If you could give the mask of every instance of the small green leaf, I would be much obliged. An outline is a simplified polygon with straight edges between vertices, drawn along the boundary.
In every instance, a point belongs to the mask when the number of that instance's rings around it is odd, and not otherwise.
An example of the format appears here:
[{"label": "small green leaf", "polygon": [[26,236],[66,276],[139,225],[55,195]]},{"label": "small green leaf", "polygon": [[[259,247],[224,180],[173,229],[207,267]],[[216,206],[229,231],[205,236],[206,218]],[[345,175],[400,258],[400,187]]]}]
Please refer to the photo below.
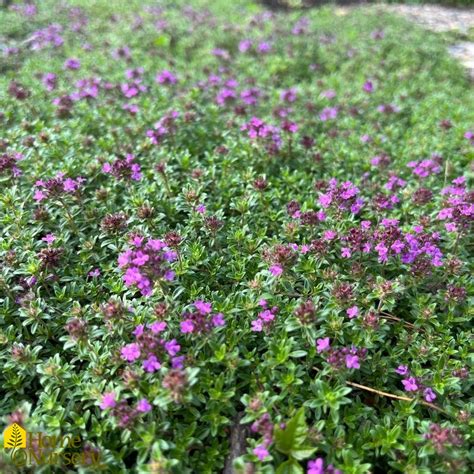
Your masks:
[{"label": "small green leaf", "polygon": [[167,47],[170,43],[170,38],[166,35],[159,35],[154,41],[155,46],[160,47]]},{"label": "small green leaf", "polygon": [[304,472],[303,468],[301,466],[297,461],[290,459],[281,464],[277,469],[275,474],[303,474]]},{"label": "small green leaf", "polygon": [[290,357],[296,358],[300,358],[306,356],[307,354],[307,352],[303,350],[297,350],[290,353]]},{"label": "small green leaf", "polygon": [[307,432],[307,426],[305,421],[304,406],[297,411],[297,412],[293,418],[289,421],[284,429],[277,427],[275,433],[276,447],[278,451],[288,455],[294,450],[298,449],[305,441]]},{"label": "small green leaf", "polygon": [[302,446],[298,448],[291,451],[291,455],[294,459],[299,460],[301,460],[309,458],[317,449],[318,448],[313,448],[309,446]]}]

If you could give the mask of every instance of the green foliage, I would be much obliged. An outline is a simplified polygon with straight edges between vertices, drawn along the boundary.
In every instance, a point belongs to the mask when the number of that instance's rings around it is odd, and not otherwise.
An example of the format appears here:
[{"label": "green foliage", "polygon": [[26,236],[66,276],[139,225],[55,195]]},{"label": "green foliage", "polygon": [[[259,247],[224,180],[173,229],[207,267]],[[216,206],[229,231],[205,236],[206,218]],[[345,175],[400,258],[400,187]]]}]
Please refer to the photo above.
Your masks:
[{"label": "green foliage", "polygon": [[[472,319],[474,306],[472,201],[474,100],[465,71],[446,52],[446,40],[393,16],[355,11],[339,17],[332,8],[270,13],[251,1],[43,0],[34,14],[22,8],[0,10],[0,185],[0,414],[4,427],[15,420],[29,432],[80,436],[88,450],[100,452],[103,467],[77,466],[77,473],[215,473],[232,464],[240,473],[303,473],[323,461],[325,472],[364,473],[467,473],[472,459],[472,375]],[[134,254],[140,279],[127,257],[140,235],[155,246],[146,256]],[[30,468],[30,472],[68,472],[65,465]],[[252,116],[270,126],[251,137]],[[0,473],[16,471],[7,455],[0,462]],[[325,207],[334,180],[353,183],[334,192]],[[177,76],[177,82],[158,78],[166,70]],[[137,285],[150,278],[150,293]],[[438,217],[454,206],[453,218]],[[80,60],[77,70],[66,60]]]}]

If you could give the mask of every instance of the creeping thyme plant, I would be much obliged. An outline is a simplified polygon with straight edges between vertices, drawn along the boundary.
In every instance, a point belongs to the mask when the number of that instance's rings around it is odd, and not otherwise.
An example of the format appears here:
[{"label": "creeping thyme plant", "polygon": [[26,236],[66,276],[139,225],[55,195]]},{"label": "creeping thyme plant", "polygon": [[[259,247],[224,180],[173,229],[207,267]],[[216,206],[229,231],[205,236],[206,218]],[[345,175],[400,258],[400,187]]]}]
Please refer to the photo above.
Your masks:
[{"label": "creeping thyme plant", "polygon": [[[288,12],[268,11],[251,1],[48,0],[14,4],[0,11],[0,184],[0,364],[0,414],[4,427],[15,421],[31,432],[80,436],[89,452],[100,452],[101,466],[78,465],[77,472],[244,473],[465,473],[472,467],[471,377],[474,288],[474,97],[464,70],[447,56],[443,39],[392,16],[355,11],[343,16],[332,8]],[[24,472],[67,472],[61,465],[25,467]],[[17,472],[9,457],[3,452],[0,472]]]}]

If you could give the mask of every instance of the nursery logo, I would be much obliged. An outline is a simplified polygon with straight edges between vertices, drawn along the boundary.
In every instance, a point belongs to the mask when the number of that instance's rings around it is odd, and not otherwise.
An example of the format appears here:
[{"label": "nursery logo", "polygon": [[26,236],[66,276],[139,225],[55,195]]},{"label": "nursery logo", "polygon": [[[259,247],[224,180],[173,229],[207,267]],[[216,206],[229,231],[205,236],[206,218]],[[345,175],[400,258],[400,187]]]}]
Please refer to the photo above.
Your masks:
[{"label": "nursery logo", "polygon": [[[45,465],[63,465],[67,466],[84,465],[88,465],[97,466],[100,462],[100,452],[89,449],[76,452],[82,446],[82,441],[80,436],[49,436],[42,433],[27,433],[26,430],[16,423],[13,423],[6,428],[4,432],[4,448],[9,454],[14,464],[18,467],[34,465],[40,466]],[[70,452],[73,448],[75,452]]]},{"label": "nursery logo", "polygon": [[22,427],[15,423],[7,427],[4,433],[4,449],[26,448],[26,431]]}]

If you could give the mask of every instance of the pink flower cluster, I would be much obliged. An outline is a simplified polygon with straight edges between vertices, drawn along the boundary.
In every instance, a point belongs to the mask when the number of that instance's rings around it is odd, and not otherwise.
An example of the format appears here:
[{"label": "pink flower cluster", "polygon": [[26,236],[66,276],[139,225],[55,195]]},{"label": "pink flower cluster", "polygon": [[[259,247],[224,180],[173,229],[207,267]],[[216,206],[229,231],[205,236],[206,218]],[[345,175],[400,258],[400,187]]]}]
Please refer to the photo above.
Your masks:
[{"label": "pink flower cluster", "polygon": [[170,136],[176,133],[177,129],[177,119],[181,114],[177,111],[171,111],[164,115],[159,121],[155,123],[154,128],[147,131],[146,134],[154,145],[160,145],[164,141],[166,137]]},{"label": "pink flower cluster", "polygon": [[137,79],[132,82],[123,83],[120,85],[120,89],[122,93],[125,97],[129,99],[137,96],[147,91],[147,87],[146,86],[142,84],[140,79]]},{"label": "pink flower cluster", "polygon": [[225,325],[225,321],[222,313],[218,313],[212,314],[212,307],[211,303],[208,303],[201,300],[194,301],[195,310],[191,312],[187,311],[183,315],[184,320],[180,324],[181,333],[185,334],[192,333],[203,333],[208,332],[215,327],[221,327]]},{"label": "pink flower cluster", "polygon": [[74,194],[80,187],[85,180],[84,178],[80,177],[73,179],[69,177],[66,177],[65,173],[60,172],[55,177],[45,181],[43,180],[39,180],[35,182],[35,186],[36,190],[33,197],[34,201],[40,202],[46,199],[57,197],[59,198],[64,194]]},{"label": "pink flower cluster", "polygon": [[270,263],[269,271],[273,276],[277,277],[281,275],[285,269],[288,269],[292,267],[298,258],[298,246],[294,244],[276,244],[276,245],[263,251],[263,258]]},{"label": "pink flower cluster", "polygon": [[360,360],[364,359],[367,353],[367,349],[363,348],[349,347],[345,347],[337,349],[330,347],[330,339],[328,337],[316,340],[316,348],[318,353],[326,352],[326,359],[329,364],[338,369],[345,367],[349,369],[353,368],[358,370],[360,367]]},{"label": "pink flower cluster", "polygon": [[256,421],[251,425],[251,430],[253,433],[257,433],[263,437],[263,441],[253,449],[253,453],[257,456],[260,461],[264,461],[269,455],[268,447],[272,444],[273,440],[273,430],[274,426],[272,422],[268,413],[265,413]]},{"label": "pink flower cluster", "polygon": [[17,166],[17,162],[24,158],[21,153],[4,153],[0,155],[0,174],[10,173],[13,177],[17,177],[21,175],[21,170]]},{"label": "pink flower cluster", "polygon": [[53,73],[46,73],[42,74],[41,79],[46,90],[50,92],[54,90],[57,86],[57,75]]},{"label": "pink flower cluster", "polygon": [[300,204],[296,201],[292,200],[287,205],[287,211],[290,216],[294,219],[299,219],[302,225],[315,225],[326,220],[327,217],[325,211],[308,211],[302,212],[300,208]]},{"label": "pink flower cluster", "polygon": [[131,154],[127,154],[124,158],[117,158],[114,162],[110,163],[105,163],[102,168],[104,172],[112,175],[118,179],[124,179],[122,180],[130,179],[138,181],[142,178],[141,168],[139,164],[135,162],[135,156]]},{"label": "pink flower cluster", "polygon": [[319,115],[320,120],[323,121],[333,120],[337,118],[338,114],[339,111],[337,107],[327,107],[323,109]]},{"label": "pink flower cluster", "polygon": [[63,29],[61,25],[53,23],[46,27],[42,29],[35,31],[32,36],[31,45],[31,50],[40,50],[45,48],[49,46],[58,47],[63,45],[64,41],[61,35]]},{"label": "pink flower cluster", "polygon": [[77,81],[75,85],[76,89],[70,96],[73,101],[77,101],[87,99],[95,99],[98,97],[101,86],[106,88],[113,87],[113,85],[103,84],[101,79],[97,77],[91,77],[89,78],[84,78]]},{"label": "pink flower cluster", "polygon": [[248,105],[249,106],[257,106],[262,95],[262,91],[259,89],[255,87],[250,87],[252,88],[245,89],[240,92],[240,98],[244,104]]},{"label": "pink flower cluster", "polygon": [[158,84],[165,85],[172,85],[177,84],[178,80],[177,76],[168,70],[164,70],[157,74],[155,79]]},{"label": "pink flower cluster", "polygon": [[237,97],[237,93],[234,88],[224,87],[219,90],[216,96],[215,100],[216,104],[220,106],[224,106],[234,101]]},{"label": "pink flower cluster", "polygon": [[258,314],[258,318],[251,322],[252,326],[251,330],[255,332],[260,332],[264,330],[264,328],[268,328],[273,322],[279,310],[280,309],[276,306],[269,308],[266,300],[263,299],[259,301],[259,305],[263,308]]},{"label": "pink flower cluster", "polygon": [[431,175],[440,173],[442,168],[441,169],[442,158],[438,155],[433,155],[432,159],[427,159],[419,161],[411,161],[406,165],[413,170],[413,174],[420,178],[426,178]]},{"label": "pink flower cluster", "polygon": [[464,177],[458,177],[452,181],[451,185],[442,190],[442,194],[447,196],[445,205],[438,215],[438,219],[447,221],[445,227],[448,232],[468,232],[473,227],[474,219],[474,191],[467,191]]},{"label": "pink flower cluster", "polygon": [[413,232],[404,232],[399,228],[397,219],[382,219],[380,226],[372,230],[370,221],[362,221],[359,227],[351,228],[348,233],[340,238],[343,243],[342,256],[349,259],[354,253],[359,252],[369,254],[374,251],[378,254],[378,262],[386,264],[390,258],[399,257],[404,264],[410,264],[414,272],[427,272],[430,266],[441,267],[443,255],[438,246],[440,235],[436,232],[430,233],[424,232],[424,228],[418,225],[413,227]]},{"label": "pink flower cluster", "polygon": [[119,268],[124,269],[125,273],[123,277],[125,284],[129,287],[137,286],[143,296],[151,296],[154,282],[159,279],[164,279],[170,281],[174,279],[174,272],[169,268],[169,263],[174,261],[177,256],[176,252],[169,249],[164,241],[156,239],[149,239],[145,240],[144,236],[134,235],[130,241],[132,248],[127,250],[119,255],[118,262]]},{"label": "pink flower cluster", "polygon": [[121,350],[121,356],[123,360],[132,363],[141,360],[144,371],[148,373],[152,373],[159,370],[165,357],[169,357],[171,361],[171,368],[176,369],[183,369],[184,356],[177,356],[181,348],[175,339],[167,341],[159,335],[167,328],[167,323],[159,320],[147,325],[139,324],[132,333],[135,337],[135,342],[125,345]]},{"label": "pink flower cluster", "polygon": [[307,474],[343,474],[339,469],[335,469],[333,465],[331,464],[324,468],[324,458],[316,458],[318,459],[308,461]]},{"label": "pink flower cluster", "polygon": [[432,423],[429,428],[429,432],[425,436],[426,439],[430,440],[436,450],[439,454],[443,453],[448,445],[453,445],[457,446],[462,445],[463,440],[460,434],[457,429],[448,427],[442,427],[438,424]]},{"label": "pink flower cluster", "polygon": [[238,47],[240,53],[253,52],[260,54],[266,54],[270,52],[272,48],[271,44],[265,41],[259,42],[261,43],[254,44],[253,41],[249,39],[241,40]]},{"label": "pink flower cluster", "polygon": [[321,194],[319,198],[319,202],[322,207],[326,209],[332,207],[338,210],[347,210],[356,215],[361,209],[364,203],[363,199],[358,196],[360,192],[358,188],[352,183],[349,180],[339,184],[336,178],[332,178],[329,182],[325,193]]},{"label": "pink flower cluster", "polygon": [[117,421],[118,426],[122,428],[130,427],[139,415],[152,411],[152,406],[146,398],[140,399],[134,408],[130,406],[127,400],[117,401],[117,394],[112,391],[103,394],[100,406],[101,410],[111,410],[111,414]]},{"label": "pink flower cluster", "polygon": [[433,402],[437,397],[432,388],[424,386],[418,378],[411,376],[408,367],[404,365],[400,365],[395,371],[397,374],[407,377],[401,381],[405,391],[410,392],[415,392],[422,393],[424,398],[428,402]]},{"label": "pink flower cluster", "polygon": [[269,125],[259,118],[257,117],[252,117],[249,122],[245,123],[241,128],[242,131],[246,131],[250,140],[263,140],[266,144],[268,152],[277,152],[281,148],[282,142],[279,129],[275,126]]}]

